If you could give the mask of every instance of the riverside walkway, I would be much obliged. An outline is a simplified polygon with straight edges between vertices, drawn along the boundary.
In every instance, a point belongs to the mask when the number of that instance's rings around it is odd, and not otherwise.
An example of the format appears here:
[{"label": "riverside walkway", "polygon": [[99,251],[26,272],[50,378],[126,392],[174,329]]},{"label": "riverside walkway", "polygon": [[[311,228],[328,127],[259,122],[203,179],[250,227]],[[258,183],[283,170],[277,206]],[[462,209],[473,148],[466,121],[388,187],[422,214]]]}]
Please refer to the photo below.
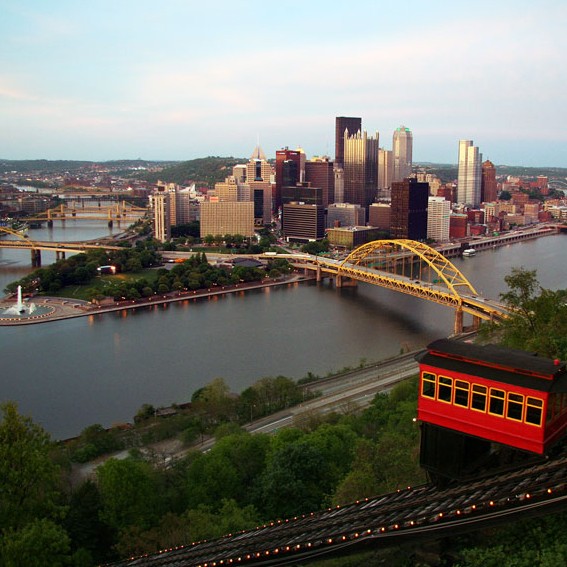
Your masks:
[{"label": "riverside walkway", "polygon": [[38,307],[37,314],[32,313],[24,316],[7,316],[1,314],[16,303],[10,298],[0,299],[0,326],[14,326],[44,323],[79,317],[91,316],[100,314],[152,306],[228,294],[269,287],[287,285],[315,279],[315,275],[307,275],[293,274],[290,276],[271,279],[266,278],[258,282],[241,283],[227,286],[220,286],[192,291],[174,292],[156,295],[138,300],[125,300],[99,305],[87,301],[58,297],[35,296],[31,301]]}]

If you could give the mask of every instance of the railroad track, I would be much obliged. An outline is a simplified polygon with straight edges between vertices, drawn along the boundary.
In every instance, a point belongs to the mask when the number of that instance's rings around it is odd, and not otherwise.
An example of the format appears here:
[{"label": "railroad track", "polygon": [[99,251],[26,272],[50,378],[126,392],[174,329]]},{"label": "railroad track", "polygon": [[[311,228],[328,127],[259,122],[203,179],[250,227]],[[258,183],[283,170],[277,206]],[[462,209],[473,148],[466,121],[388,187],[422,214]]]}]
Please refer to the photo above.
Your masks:
[{"label": "railroad track", "polygon": [[440,489],[431,484],[406,489],[319,512],[269,523],[258,528],[233,534],[211,541],[199,542],[162,551],[157,554],[128,559],[112,564],[117,567],[173,567],[188,566],[217,567],[229,565],[289,565],[321,555],[352,552],[356,548],[396,544],[406,539],[433,539],[449,534],[463,533],[517,519],[554,512],[567,507],[567,450],[556,458],[524,468],[484,478],[465,484],[457,484]]}]

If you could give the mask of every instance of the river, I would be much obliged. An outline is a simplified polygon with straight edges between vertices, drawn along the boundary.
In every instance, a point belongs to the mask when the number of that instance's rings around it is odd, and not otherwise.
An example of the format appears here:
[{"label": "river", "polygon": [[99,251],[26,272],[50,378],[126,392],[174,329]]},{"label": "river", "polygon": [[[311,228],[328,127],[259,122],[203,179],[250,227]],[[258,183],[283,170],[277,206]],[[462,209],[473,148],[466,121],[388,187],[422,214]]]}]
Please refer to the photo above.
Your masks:
[{"label": "river", "polygon": [[[223,377],[232,390],[238,392],[265,376],[283,375],[297,379],[311,372],[322,375],[341,368],[398,354],[400,350],[420,348],[432,340],[450,334],[453,324],[453,312],[448,308],[366,284],[337,290],[328,284],[301,283],[201,300],[27,326],[0,327],[1,389],[0,400],[16,400],[20,411],[41,424],[56,438],[72,437],[94,422],[106,426],[130,420],[144,402],[159,406],[189,400],[193,392],[217,377]],[[453,261],[482,295],[495,299],[506,288],[503,279],[515,265],[537,270],[541,286],[553,289],[565,287],[565,235],[544,237],[479,253],[474,257]],[[100,237],[113,231],[100,223],[97,228],[71,227],[69,221],[66,228],[29,232],[32,239],[74,240]],[[0,250],[0,287],[30,270],[27,253]]]}]

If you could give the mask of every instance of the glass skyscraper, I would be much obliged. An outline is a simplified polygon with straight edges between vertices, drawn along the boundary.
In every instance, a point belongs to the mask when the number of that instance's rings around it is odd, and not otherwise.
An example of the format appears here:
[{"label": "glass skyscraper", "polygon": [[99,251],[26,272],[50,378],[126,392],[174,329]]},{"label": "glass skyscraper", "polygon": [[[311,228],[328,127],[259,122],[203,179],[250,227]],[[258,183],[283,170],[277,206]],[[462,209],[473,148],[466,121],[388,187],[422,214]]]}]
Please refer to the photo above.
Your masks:
[{"label": "glass skyscraper", "polygon": [[479,207],[481,200],[482,160],[482,154],[479,153],[479,148],[473,145],[473,140],[459,140],[459,147],[458,175],[457,190],[457,202],[475,207]]}]

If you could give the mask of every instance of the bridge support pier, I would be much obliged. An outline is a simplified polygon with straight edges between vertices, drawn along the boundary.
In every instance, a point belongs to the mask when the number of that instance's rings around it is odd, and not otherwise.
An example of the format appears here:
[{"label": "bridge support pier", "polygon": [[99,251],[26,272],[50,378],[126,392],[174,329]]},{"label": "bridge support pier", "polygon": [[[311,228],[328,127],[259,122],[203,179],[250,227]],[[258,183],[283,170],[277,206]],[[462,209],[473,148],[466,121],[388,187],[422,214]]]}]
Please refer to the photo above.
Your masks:
[{"label": "bridge support pier", "polygon": [[108,223],[108,227],[111,228],[113,227],[113,220],[109,220]]},{"label": "bridge support pier", "polygon": [[32,267],[36,268],[37,267],[41,267],[41,250],[37,249],[31,249],[31,259]]},{"label": "bridge support pier", "polygon": [[478,331],[478,330],[480,327],[481,322],[481,318],[477,316],[473,316],[473,318],[472,327],[474,331]]},{"label": "bridge support pier", "polygon": [[53,220],[48,220],[47,223],[48,228],[53,228]]},{"label": "bridge support pier", "polygon": [[351,287],[357,287],[358,283],[356,280],[337,274],[335,281],[336,288]]},{"label": "bridge support pier", "polygon": [[321,269],[319,265],[317,266],[316,275],[316,281],[321,283],[322,279]]},{"label": "bridge support pier", "polygon": [[461,307],[460,307],[455,310],[454,330],[454,334],[461,334],[463,331],[463,311]]},{"label": "bridge support pier", "polygon": [[66,257],[66,255],[64,251],[56,251],[56,260],[65,259]]}]

